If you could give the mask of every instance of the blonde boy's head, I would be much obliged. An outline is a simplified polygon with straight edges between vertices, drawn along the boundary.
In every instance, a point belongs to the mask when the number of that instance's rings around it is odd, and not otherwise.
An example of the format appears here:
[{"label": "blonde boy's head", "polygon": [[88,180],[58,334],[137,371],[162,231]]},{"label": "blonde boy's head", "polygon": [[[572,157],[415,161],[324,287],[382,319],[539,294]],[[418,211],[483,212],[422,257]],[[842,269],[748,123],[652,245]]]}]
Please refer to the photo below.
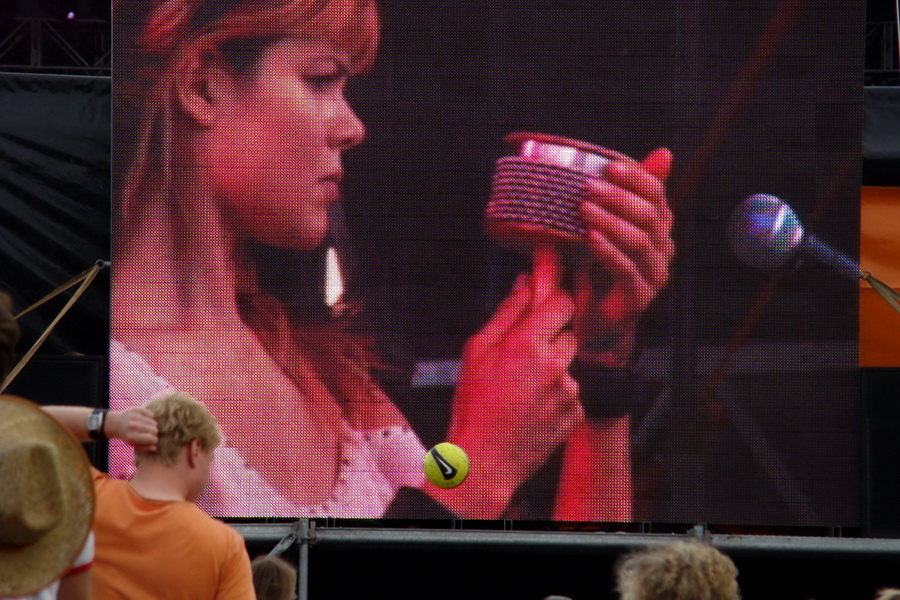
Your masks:
[{"label": "blonde boy's head", "polygon": [[203,449],[210,452],[218,446],[221,440],[218,426],[215,419],[205,406],[186,394],[177,392],[151,401],[144,406],[155,416],[158,426],[158,437],[157,450],[153,452],[136,450],[136,461],[139,465],[143,460],[154,461],[167,466],[173,466],[182,450],[194,439],[199,439]]}]

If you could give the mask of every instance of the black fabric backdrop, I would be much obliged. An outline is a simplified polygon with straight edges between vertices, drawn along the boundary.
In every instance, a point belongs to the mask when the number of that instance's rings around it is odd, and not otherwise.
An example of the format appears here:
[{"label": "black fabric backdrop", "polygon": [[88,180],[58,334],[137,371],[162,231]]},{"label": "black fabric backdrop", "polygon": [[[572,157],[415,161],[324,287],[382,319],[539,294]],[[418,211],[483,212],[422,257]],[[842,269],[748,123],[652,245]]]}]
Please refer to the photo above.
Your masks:
[{"label": "black fabric backdrop", "polygon": [[[110,231],[110,78],[16,74],[0,75],[0,275],[0,288],[11,293],[18,312],[101,259],[109,259]],[[108,351],[109,309],[109,272],[103,270],[41,348],[41,352],[49,354],[79,353],[104,356]],[[44,331],[75,288],[19,320],[23,329],[22,352]]]},{"label": "black fabric backdrop", "polygon": [[[874,160],[889,160],[900,161],[900,87],[886,86],[882,87],[870,87],[865,89],[865,116],[863,154],[864,158]],[[898,168],[900,171],[900,164],[896,164]]]}]

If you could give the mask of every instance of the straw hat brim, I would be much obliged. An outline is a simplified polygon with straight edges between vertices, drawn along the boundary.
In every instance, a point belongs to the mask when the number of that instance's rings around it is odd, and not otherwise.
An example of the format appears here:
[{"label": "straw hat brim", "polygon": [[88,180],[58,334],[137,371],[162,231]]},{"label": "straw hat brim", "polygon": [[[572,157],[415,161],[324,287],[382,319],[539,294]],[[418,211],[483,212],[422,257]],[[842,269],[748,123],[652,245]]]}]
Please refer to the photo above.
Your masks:
[{"label": "straw hat brim", "polygon": [[[88,459],[81,445],[66,428],[32,402],[14,396],[0,395],[0,441],[21,439],[40,440],[51,443],[58,451],[65,509],[58,525],[34,543],[23,547],[0,545],[0,597],[26,595],[36,592],[64,575],[70,568],[85,542],[92,525],[94,510],[94,495],[93,480]],[[4,482],[0,482],[0,493],[4,493],[3,488]]]}]

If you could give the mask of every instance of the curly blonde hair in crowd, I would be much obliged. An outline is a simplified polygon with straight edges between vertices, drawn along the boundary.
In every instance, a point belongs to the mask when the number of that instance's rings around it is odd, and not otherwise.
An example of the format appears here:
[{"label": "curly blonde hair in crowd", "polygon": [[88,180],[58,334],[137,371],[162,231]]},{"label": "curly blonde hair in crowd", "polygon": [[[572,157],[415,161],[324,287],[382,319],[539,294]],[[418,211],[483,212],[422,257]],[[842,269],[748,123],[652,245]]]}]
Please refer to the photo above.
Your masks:
[{"label": "curly blonde hair in crowd", "polygon": [[199,439],[204,450],[211,451],[219,445],[221,438],[216,420],[204,405],[184,393],[174,393],[148,402],[145,406],[154,416],[158,425],[158,436],[157,451],[151,452],[136,450],[136,462],[139,463],[143,460],[152,460],[167,466],[174,465],[182,449],[195,439]]},{"label": "curly blonde hair in crowd", "polygon": [[616,567],[616,581],[621,600],[737,600],[741,597],[736,579],[738,572],[732,560],[708,544],[695,541],[680,541],[675,543],[639,551],[624,557]]}]

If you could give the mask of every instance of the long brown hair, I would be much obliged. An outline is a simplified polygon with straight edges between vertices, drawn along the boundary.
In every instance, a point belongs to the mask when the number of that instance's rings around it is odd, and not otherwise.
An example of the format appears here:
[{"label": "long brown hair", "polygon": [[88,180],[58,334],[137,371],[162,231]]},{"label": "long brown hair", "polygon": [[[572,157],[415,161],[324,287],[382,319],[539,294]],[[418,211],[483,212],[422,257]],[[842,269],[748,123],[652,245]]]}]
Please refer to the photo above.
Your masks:
[{"label": "long brown hair", "polygon": [[[113,181],[118,203],[116,214],[117,245],[127,249],[131,234],[139,228],[143,208],[150,202],[172,202],[172,151],[177,82],[191,62],[211,53],[218,53],[229,61],[237,73],[249,70],[264,47],[275,40],[293,37],[313,39],[347,51],[353,75],[371,67],[377,51],[380,24],[376,1],[367,0],[118,0],[114,12],[115,33],[114,128],[114,164]],[[183,224],[186,234],[190,233],[191,209],[173,204],[170,209],[175,220]]]},{"label": "long brown hair", "polygon": [[[206,210],[179,199],[173,180],[173,129],[178,109],[176,86],[180,74],[192,61],[215,52],[230,65],[236,76],[255,77],[254,64],[261,51],[277,40],[291,37],[326,42],[349,53],[353,75],[368,68],[375,57],[379,33],[379,18],[375,0],[119,0],[115,7],[116,84],[114,88],[114,187],[118,200],[115,244],[117,253],[129,250],[149,206],[164,207],[184,249],[183,260],[189,261],[190,249],[202,241],[194,238],[195,211]],[[303,310],[291,309],[261,283],[260,262],[253,259],[252,240],[235,250],[234,262],[238,265],[236,298],[242,317],[280,367],[295,383],[323,422],[333,423],[342,416],[359,429],[399,424],[406,422],[373,379],[370,371],[381,364],[367,339],[353,332],[353,311],[344,306],[334,311],[324,311],[318,306]]]}]

